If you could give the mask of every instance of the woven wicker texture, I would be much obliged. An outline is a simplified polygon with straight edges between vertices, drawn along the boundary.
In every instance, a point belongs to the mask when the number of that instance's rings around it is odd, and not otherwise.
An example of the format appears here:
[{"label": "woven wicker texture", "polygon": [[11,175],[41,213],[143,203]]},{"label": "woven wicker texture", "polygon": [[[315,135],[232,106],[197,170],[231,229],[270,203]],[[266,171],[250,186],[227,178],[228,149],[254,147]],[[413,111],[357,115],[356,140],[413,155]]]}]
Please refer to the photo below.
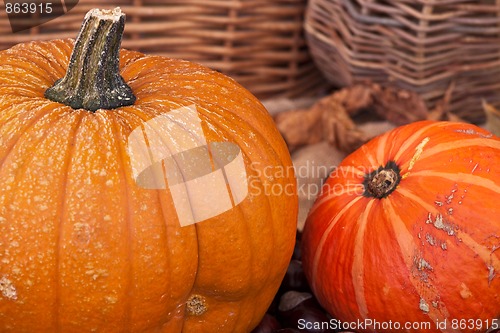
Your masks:
[{"label": "woven wicker texture", "polygon": [[17,43],[39,39],[75,38],[85,13],[92,8],[112,8],[118,6],[128,15],[122,47],[152,54],[156,54],[198,62],[231,76],[260,98],[311,96],[322,90],[326,81],[315,66],[308,51],[303,32],[303,20],[307,0],[115,0],[111,1],[97,0],[81,0],[75,7],[64,15],[34,28],[13,34],[4,10],[0,11],[0,50]]},{"label": "woven wicker texture", "polygon": [[469,121],[480,122],[485,119],[481,104],[482,99],[496,106],[500,106],[500,1],[496,0],[351,0],[310,0],[306,14],[305,25],[307,40],[316,63],[331,82],[338,86],[344,86],[366,80],[416,91],[424,98],[429,108],[433,108],[438,100],[442,100],[446,90],[452,88],[450,111]]}]

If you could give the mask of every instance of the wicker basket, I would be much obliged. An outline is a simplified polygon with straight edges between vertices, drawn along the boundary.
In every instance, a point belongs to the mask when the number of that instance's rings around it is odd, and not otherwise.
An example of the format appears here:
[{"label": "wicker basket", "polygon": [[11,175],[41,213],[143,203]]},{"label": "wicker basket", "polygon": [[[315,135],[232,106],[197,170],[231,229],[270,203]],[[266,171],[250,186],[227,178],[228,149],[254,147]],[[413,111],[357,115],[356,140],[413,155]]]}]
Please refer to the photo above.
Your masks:
[{"label": "wicker basket", "polygon": [[111,2],[103,0],[81,0],[74,8],[62,16],[26,31],[12,33],[5,11],[0,11],[0,49],[4,49],[14,44],[37,39],[75,38],[86,12],[92,8],[112,8],[119,5],[128,17],[122,47],[152,54],[156,54],[198,62],[231,76],[260,98],[312,96],[322,91],[326,81],[315,66],[308,51],[303,32],[303,19],[307,0],[115,0]]},{"label": "wicker basket", "polygon": [[337,86],[346,86],[360,81],[369,80],[415,91],[421,95],[429,108],[433,108],[438,100],[442,99],[447,89],[453,87],[449,110],[466,120],[478,123],[485,119],[481,104],[482,99],[496,106],[500,106],[500,1],[496,0],[351,0],[310,0],[306,14],[305,24],[306,36],[315,61],[327,78]]}]

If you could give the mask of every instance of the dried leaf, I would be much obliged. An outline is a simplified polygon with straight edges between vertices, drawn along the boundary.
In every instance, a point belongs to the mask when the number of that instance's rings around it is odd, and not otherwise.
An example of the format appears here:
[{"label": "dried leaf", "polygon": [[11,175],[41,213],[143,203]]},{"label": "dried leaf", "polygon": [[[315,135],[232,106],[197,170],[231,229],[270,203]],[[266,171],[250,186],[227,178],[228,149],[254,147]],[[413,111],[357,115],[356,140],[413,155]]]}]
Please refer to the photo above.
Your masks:
[{"label": "dried leaf", "polygon": [[[291,152],[301,146],[313,144],[324,140],[345,153],[349,153],[358,148],[372,137],[357,126],[350,116],[356,114],[362,110],[373,109],[385,119],[397,125],[403,124],[429,117],[429,113],[423,100],[417,93],[393,88],[383,88],[377,84],[367,83],[369,84],[359,84],[342,89],[321,99],[308,108],[301,108],[297,110],[278,113],[275,117],[276,124],[288,144]],[[442,111],[438,110],[432,116],[441,117]],[[445,100],[443,105],[447,104]]]},{"label": "dried leaf", "polygon": [[376,113],[384,119],[388,120],[397,125],[401,125],[420,120],[428,119],[428,110],[424,101],[416,92],[398,89],[390,87],[383,88],[375,84],[373,87],[373,97],[374,101],[373,106]]},{"label": "dried leaf", "polygon": [[321,116],[322,110],[313,108],[309,109],[295,110],[278,113],[275,118],[275,122],[277,127],[287,144],[290,151],[292,151],[301,146],[316,143],[322,141],[323,137],[322,133]]},{"label": "dried leaf", "polygon": [[444,121],[461,122],[465,122],[463,119],[456,115],[452,113],[448,110],[448,106],[444,106],[443,104],[439,103],[437,103],[436,107],[428,113],[427,120]]},{"label": "dried leaf", "polygon": [[339,101],[331,98],[319,100],[319,102],[314,106],[323,109],[322,117],[323,133],[323,138],[332,145],[344,152],[348,153],[355,150],[368,140],[368,137],[361,131],[357,127],[346,110]]},{"label": "dried leaf", "polygon": [[363,132],[359,130],[338,98],[339,95],[333,94],[323,98],[317,102],[310,108],[279,113],[275,118],[276,125],[287,143],[290,151],[293,151],[299,147],[316,143],[325,140],[342,151],[348,153],[354,151],[369,139]]},{"label": "dried leaf", "polygon": [[485,128],[492,133],[497,136],[500,136],[500,111],[490,104],[485,101],[483,101],[482,105],[484,110],[486,114],[486,121]]},{"label": "dried leaf", "polygon": [[442,121],[465,122],[460,117],[450,112],[449,108],[451,101],[452,93],[455,87],[455,83],[456,82],[452,81],[446,91],[442,99],[436,103],[435,108],[428,113],[427,118],[429,120]]},{"label": "dried leaf", "polygon": [[444,120],[455,122],[466,122],[465,120],[458,116],[450,112],[447,112],[446,114],[446,118]]},{"label": "dried leaf", "polygon": [[373,103],[373,90],[372,85],[362,84],[358,84],[347,88],[344,88],[334,93],[332,97],[341,104],[350,115],[354,115],[362,110],[367,109],[371,107]]}]

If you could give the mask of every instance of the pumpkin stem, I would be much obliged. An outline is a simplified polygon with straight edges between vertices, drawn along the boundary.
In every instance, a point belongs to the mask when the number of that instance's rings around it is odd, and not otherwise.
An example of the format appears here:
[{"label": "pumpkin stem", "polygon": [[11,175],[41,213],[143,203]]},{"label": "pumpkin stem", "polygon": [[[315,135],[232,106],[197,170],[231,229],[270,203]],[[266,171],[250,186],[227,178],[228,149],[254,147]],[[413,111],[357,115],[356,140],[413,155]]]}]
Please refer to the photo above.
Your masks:
[{"label": "pumpkin stem", "polygon": [[391,161],[384,166],[379,167],[378,169],[366,175],[363,183],[365,190],[363,195],[367,197],[373,197],[379,199],[385,198],[396,189],[401,179],[400,170],[396,163]]},{"label": "pumpkin stem", "polygon": [[131,90],[119,73],[119,52],[125,21],[125,16],[118,7],[112,10],[91,9],[86,15],[72,53],[67,71],[64,77],[56,81],[54,85],[46,90],[45,97],[53,101],[62,103],[76,109],[82,108],[91,111],[95,111],[99,109],[110,109],[134,104],[136,98]]}]

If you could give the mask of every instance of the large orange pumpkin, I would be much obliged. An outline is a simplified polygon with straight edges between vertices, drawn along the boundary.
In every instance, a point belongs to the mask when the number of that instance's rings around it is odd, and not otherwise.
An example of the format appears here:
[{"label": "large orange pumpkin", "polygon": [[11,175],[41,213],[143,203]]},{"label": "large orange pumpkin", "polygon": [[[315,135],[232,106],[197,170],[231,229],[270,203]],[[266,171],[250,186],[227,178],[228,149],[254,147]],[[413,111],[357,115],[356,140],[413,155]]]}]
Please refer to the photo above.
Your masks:
[{"label": "large orange pumpkin", "polygon": [[332,327],[350,328],[363,332],[485,332],[488,328],[500,326],[500,241],[500,139],[473,125],[463,123],[433,122],[424,121],[403,126],[374,139],[346,158],[329,176],[306,221],[302,241],[305,272],[319,301],[337,320],[332,323]]},{"label": "large orange pumpkin", "polygon": [[[0,52],[0,332],[57,332],[247,332],[257,325],[275,295],[292,253],[296,227],[297,201],[294,176],[288,151],[266,110],[256,98],[230,78],[193,63],[119,49],[124,19],[119,10],[88,13],[76,44],[71,39],[22,44]],[[141,187],[135,177],[128,144],[131,133],[152,120],[192,105],[196,107],[204,137],[193,136],[187,129],[193,124],[175,122],[180,128],[166,128],[198,142],[229,142],[241,151],[247,187],[246,197],[232,200],[232,208],[198,222],[182,226],[170,186],[164,189]],[[213,204],[222,201],[223,193],[203,188],[207,195],[201,199]],[[266,177],[267,169],[288,169],[280,178]],[[228,183],[226,194],[231,192],[235,184]],[[220,166],[212,159],[214,173]],[[271,193],[268,188],[284,188]]]}]

